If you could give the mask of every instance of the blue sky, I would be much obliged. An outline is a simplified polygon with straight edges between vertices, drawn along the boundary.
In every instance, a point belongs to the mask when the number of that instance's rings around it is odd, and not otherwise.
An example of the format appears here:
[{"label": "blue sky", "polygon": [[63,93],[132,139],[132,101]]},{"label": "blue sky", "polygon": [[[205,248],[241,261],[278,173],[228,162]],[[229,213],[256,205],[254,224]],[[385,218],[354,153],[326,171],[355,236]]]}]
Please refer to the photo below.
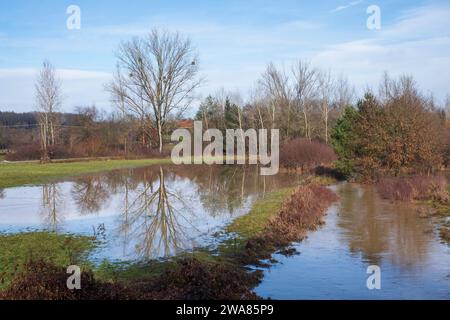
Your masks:
[{"label": "blue sky", "polygon": [[[207,80],[198,93],[203,97],[222,88],[233,91],[238,90],[245,96],[270,61],[284,67],[298,59],[308,59],[316,66],[329,69],[337,75],[345,74],[358,91],[377,84],[383,72],[388,71],[395,75],[406,73],[413,75],[425,91],[432,93],[441,101],[450,90],[450,2],[446,0],[407,1],[401,0],[380,1],[376,0],[332,0],[328,1],[260,0],[208,0],[189,1],[167,0],[117,0],[113,1],[97,0],[48,0],[34,1],[17,0],[0,2],[0,110],[33,111],[33,85],[37,70],[44,59],[51,59],[63,81],[65,111],[71,111],[75,106],[95,104],[109,110],[109,97],[102,87],[110,78],[116,63],[114,53],[120,41],[143,35],[154,27],[183,32],[191,38],[199,53],[201,73]],[[369,5],[377,5],[381,8],[382,28],[377,31],[366,29],[367,11]],[[66,29],[67,7],[72,4],[81,7],[81,30]]]}]

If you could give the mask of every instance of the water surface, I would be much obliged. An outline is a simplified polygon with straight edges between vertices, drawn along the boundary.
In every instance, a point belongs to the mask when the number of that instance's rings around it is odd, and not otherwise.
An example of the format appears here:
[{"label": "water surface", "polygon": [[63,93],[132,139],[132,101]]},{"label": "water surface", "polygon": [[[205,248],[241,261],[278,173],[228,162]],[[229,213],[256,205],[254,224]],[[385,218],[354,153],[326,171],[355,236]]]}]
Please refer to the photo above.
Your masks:
[{"label": "water surface", "polygon": [[[343,184],[336,187],[341,202],[329,209],[325,227],[318,231],[311,233],[307,240],[294,246],[301,254],[288,258],[278,255],[273,255],[280,263],[265,271],[265,277],[262,283],[255,291],[263,297],[278,299],[450,299],[450,253],[449,246],[441,243],[436,231],[435,221],[429,218],[420,218],[420,211],[425,209],[410,204],[402,203],[393,203],[380,199],[373,187]],[[367,269],[371,264],[381,267],[381,290],[368,290],[366,283],[368,278]]]},{"label": "water surface", "polygon": [[102,240],[103,246],[93,254],[93,259],[97,261],[104,259],[124,261],[146,260],[169,256],[197,247],[214,246],[218,239],[215,235],[236,218],[247,213],[256,199],[271,191],[298,183],[300,176],[283,174],[270,177],[261,177],[257,167],[227,166],[154,166],[145,168],[123,170],[84,176],[66,181],[34,186],[5,189],[0,191],[0,233],[15,233],[33,230],[42,230],[91,236],[95,236]]}]

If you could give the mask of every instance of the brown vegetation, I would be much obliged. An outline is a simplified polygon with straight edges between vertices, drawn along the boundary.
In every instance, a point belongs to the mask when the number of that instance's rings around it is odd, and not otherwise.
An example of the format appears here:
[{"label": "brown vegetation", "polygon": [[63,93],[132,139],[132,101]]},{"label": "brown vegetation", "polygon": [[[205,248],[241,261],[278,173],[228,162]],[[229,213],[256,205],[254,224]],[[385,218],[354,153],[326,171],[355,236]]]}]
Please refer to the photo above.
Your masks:
[{"label": "brown vegetation", "polygon": [[244,263],[257,263],[261,259],[268,259],[274,251],[284,249],[292,243],[302,241],[306,236],[307,232],[315,230],[323,224],[323,218],[327,210],[332,203],[338,200],[337,195],[331,190],[325,187],[314,184],[308,184],[299,187],[283,205],[279,213],[268,225],[262,233],[252,238],[247,242],[246,247],[240,258]]},{"label": "brown vegetation", "polygon": [[96,280],[92,272],[88,270],[83,271],[81,275],[81,290],[68,290],[66,283],[68,277],[65,268],[58,267],[47,261],[34,261],[26,263],[24,270],[17,275],[6,289],[0,293],[0,300],[223,300],[258,299],[257,295],[250,291],[250,283],[254,282],[252,275],[241,269],[223,264],[201,262],[194,259],[179,260],[172,270],[167,271],[158,277],[136,281],[131,281],[126,284],[119,282],[108,283]]},{"label": "brown vegetation", "polygon": [[280,151],[280,165],[285,168],[293,169],[310,170],[320,166],[332,164],[337,158],[332,148],[326,144],[306,139],[295,139],[283,145]]},{"label": "brown vegetation", "polygon": [[380,180],[377,184],[377,189],[381,196],[386,199],[393,200],[409,201],[416,200],[435,200],[443,202],[447,202],[449,200],[447,179],[443,176],[422,176],[417,175],[413,176],[405,177],[385,178]]}]

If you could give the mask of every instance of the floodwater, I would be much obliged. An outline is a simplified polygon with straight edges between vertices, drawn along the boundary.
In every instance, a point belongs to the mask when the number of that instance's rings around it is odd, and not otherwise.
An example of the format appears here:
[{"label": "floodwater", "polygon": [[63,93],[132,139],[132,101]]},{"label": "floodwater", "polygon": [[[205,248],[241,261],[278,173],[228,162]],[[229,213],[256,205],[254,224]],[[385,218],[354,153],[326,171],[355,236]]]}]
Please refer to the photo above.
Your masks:
[{"label": "floodwater", "polygon": [[[328,213],[325,226],[318,231],[311,233],[308,239],[294,246],[300,254],[292,257],[274,256],[279,263],[265,271],[264,280],[255,291],[263,297],[278,299],[450,299],[450,247],[439,240],[435,223],[429,218],[420,218],[420,209],[414,205],[402,203],[393,203],[380,199],[373,187],[350,184],[343,184],[335,187],[341,202],[331,207]],[[367,274],[368,266],[379,266],[380,289],[368,290],[367,281],[373,273]],[[372,285],[376,282],[369,281]]]},{"label": "floodwater", "polygon": [[0,233],[17,233],[29,231],[41,230],[90,236],[96,236],[103,244],[90,256],[94,262],[100,262],[105,259],[112,261],[140,261],[170,256],[199,247],[214,247],[221,238],[215,235],[236,218],[249,212],[254,201],[268,192],[299,183],[300,176],[284,174],[270,177],[261,177],[257,167],[227,166],[153,166],[151,167],[117,171],[85,176],[62,182],[0,190]]},{"label": "floodwater", "polygon": [[[236,218],[248,213],[254,201],[271,191],[298,184],[301,177],[297,175],[281,174],[271,177],[261,177],[258,167],[218,166],[154,166],[145,168],[124,170],[84,176],[65,181],[36,186],[30,186],[0,190],[0,233],[15,233],[38,230],[94,236],[101,240],[102,245],[91,254],[91,260],[98,263],[105,259],[112,261],[139,261],[164,257],[201,247],[214,248],[223,236],[223,229]],[[340,201],[329,209],[325,225],[301,243],[294,245],[299,254],[291,257],[274,254],[274,258],[280,262],[265,270],[265,277],[256,292],[265,298],[282,299],[450,299],[450,247],[440,242],[435,222],[430,218],[421,218],[419,207],[399,202],[393,203],[380,199],[373,187],[344,183],[333,187],[340,196]],[[369,290],[367,286],[368,266],[380,266],[381,289]]]}]

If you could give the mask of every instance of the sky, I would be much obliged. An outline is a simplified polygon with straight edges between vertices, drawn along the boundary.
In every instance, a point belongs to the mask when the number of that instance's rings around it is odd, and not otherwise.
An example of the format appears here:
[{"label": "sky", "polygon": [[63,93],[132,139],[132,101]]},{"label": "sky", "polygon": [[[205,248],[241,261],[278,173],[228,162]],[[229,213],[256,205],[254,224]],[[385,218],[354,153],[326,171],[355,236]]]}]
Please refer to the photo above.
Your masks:
[{"label": "sky", "polygon": [[[317,1],[283,0],[125,0],[108,1],[104,0],[16,0],[0,2],[0,110],[22,112],[34,110],[34,84],[38,70],[45,59],[50,60],[57,69],[63,88],[63,111],[73,111],[76,106],[95,105],[104,110],[112,110],[109,94],[104,90],[104,85],[110,81],[117,62],[115,54],[120,43],[136,36],[143,36],[154,28],[178,31],[191,38],[199,55],[200,73],[206,80],[198,91],[199,99],[222,89],[241,92],[244,97],[255,85],[258,78],[270,61],[288,70],[290,64],[299,59],[310,61],[313,65],[347,77],[360,95],[366,87],[376,87],[383,73],[387,71],[393,76],[404,74],[413,75],[426,94],[433,94],[439,103],[450,93],[450,0],[339,0]],[[80,30],[69,30],[66,23],[69,16],[67,9],[72,4],[81,9]],[[367,21],[371,15],[366,12],[370,5],[379,6],[381,15],[381,29],[375,30],[367,28]]]}]

